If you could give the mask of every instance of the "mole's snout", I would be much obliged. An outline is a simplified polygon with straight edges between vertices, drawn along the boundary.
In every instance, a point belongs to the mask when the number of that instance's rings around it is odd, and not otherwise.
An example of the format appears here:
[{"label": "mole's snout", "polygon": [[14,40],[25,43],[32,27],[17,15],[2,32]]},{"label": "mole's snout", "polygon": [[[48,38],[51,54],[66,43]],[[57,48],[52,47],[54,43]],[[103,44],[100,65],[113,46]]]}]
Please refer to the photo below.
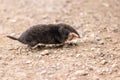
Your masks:
[{"label": "mole's snout", "polygon": [[73,33],[69,33],[68,38],[69,41],[75,38],[79,38],[81,37],[77,34],[72,32]]}]

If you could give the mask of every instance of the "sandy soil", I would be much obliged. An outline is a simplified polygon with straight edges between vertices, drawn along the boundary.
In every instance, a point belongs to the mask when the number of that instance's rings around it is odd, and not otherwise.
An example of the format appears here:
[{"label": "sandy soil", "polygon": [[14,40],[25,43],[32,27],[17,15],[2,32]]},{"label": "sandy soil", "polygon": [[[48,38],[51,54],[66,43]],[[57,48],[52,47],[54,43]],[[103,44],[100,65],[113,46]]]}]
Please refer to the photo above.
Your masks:
[{"label": "sandy soil", "polygon": [[[0,0],[0,80],[120,80],[120,0]],[[31,26],[38,24],[61,23],[67,23],[73,26],[79,33],[82,36],[78,42],[77,41],[77,46],[66,45],[62,47],[44,47],[36,50],[32,52],[30,51],[26,51],[26,46],[16,41],[6,38],[6,35],[13,35],[18,37],[22,32]]]}]

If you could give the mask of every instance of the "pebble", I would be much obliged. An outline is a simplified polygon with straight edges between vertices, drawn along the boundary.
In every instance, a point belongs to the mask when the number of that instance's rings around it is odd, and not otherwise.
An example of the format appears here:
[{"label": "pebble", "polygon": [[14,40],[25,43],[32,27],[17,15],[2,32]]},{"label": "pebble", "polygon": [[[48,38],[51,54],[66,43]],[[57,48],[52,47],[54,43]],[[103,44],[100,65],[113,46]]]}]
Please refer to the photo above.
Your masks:
[{"label": "pebble", "polygon": [[106,55],[102,52],[104,51],[98,50],[96,51],[96,55],[100,57],[104,57]]},{"label": "pebble", "polygon": [[109,7],[109,4],[107,3],[102,3],[103,6],[108,7]]},{"label": "pebble", "polygon": [[41,63],[45,63],[45,61],[44,60],[40,60]]},{"label": "pebble", "polygon": [[33,62],[29,60],[24,63],[29,64]]},{"label": "pebble", "polygon": [[115,25],[110,26],[110,30],[114,32],[120,32],[120,26],[117,24],[113,24]]},{"label": "pebble", "polygon": [[79,57],[80,57],[81,54],[76,54],[77,59]]},{"label": "pebble", "polygon": [[40,54],[43,55],[49,55],[49,51],[47,50],[42,51]]},{"label": "pebble", "polygon": [[87,72],[83,70],[79,70],[74,73],[77,75],[85,76],[88,75],[88,72]]},{"label": "pebble", "polygon": [[102,60],[100,63],[100,64],[105,65],[107,63],[109,63],[105,60]]},{"label": "pebble", "polygon": [[17,20],[18,19],[9,19],[10,22],[15,23]]},{"label": "pebble", "polygon": [[44,70],[39,73],[43,74],[48,73],[46,72],[48,71]]},{"label": "pebble", "polygon": [[103,45],[104,43],[104,41],[99,38],[97,38],[92,42],[96,44]]},{"label": "pebble", "polygon": [[97,48],[92,47],[94,48],[91,48],[91,51],[93,51]]},{"label": "pebble", "polygon": [[10,36],[15,36],[16,34],[15,33],[11,33]]}]

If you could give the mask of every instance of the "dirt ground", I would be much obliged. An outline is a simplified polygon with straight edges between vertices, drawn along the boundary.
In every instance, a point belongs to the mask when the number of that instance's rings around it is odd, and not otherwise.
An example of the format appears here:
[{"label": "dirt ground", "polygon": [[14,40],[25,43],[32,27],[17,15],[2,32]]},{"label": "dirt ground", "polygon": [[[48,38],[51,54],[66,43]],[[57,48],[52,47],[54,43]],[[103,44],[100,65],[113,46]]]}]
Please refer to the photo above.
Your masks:
[{"label": "dirt ground", "polygon": [[[0,0],[0,80],[120,80],[120,0]],[[48,24],[50,23],[66,23],[73,26],[77,30],[81,36],[76,45],[65,45],[61,47],[51,47],[47,46],[47,47],[40,48],[34,51],[26,51],[26,46],[17,41],[12,40],[7,38],[6,35],[12,35],[17,37],[24,31],[28,28],[34,25],[39,24]]]}]

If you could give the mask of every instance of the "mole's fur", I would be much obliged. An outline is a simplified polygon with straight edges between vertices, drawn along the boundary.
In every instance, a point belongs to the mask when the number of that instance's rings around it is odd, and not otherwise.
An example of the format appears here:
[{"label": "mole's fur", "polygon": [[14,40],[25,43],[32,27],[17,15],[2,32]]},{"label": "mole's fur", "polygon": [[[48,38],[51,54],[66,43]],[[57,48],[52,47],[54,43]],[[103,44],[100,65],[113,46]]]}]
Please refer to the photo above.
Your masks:
[{"label": "mole's fur", "polygon": [[[31,47],[32,47],[38,44],[38,43],[49,44],[57,44],[64,43],[68,38],[70,33],[76,34],[78,38],[79,37],[80,37],[77,31],[71,27],[72,26],[65,24],[62,23],[58,24],[50,24],[46,25],[44,24],[36,25],[32,27],[31,27],[24,32],[23,32],[19,38],[16,38],[12,36],[8,36],[6,37],[10,38],[14,40],[17,40],[22,43],[26,44]],[[70,40],[73,39],[72,37]]]}]

